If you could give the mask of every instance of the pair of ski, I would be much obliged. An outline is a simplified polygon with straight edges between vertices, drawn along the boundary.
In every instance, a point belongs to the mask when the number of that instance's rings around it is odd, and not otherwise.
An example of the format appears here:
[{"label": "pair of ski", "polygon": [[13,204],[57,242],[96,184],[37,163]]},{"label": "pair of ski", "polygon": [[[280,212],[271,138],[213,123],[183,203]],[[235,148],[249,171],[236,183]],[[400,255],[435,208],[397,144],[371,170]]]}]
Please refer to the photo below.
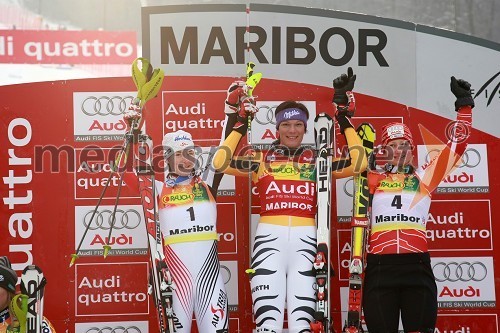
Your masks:
[{"label": "pair of ski", "polygon": [[[145,103],[157,95],[161,87],[164,76],[162,69],[153,69],[148,59],[138,57],[132,66],[132,77],[138,90],[138,95],[131,105],[129,109],[140,113],[141,118],[133,121],[130,127],[130,131],[125,134],[124,147],[115,164],[119,166],[124,166],[132,146],[134,167],[139,183],[139,191],[144,215],[150,259],[150,270],[148,288],[148,293],[153,296],[153,300],[156,308],[157,318],[160,333],[175,333],[175,316],[173,310],[173,292],[175,288],[170,272],[166,264],[163,249],[163,241],[160,228],[155,181],[155,172],[153,168],[153,154],[152,139],[146,134],[141,133],[141,128],[144,121],[143,110]],[[136,64],[139,59],[142,63],[142,69]],[[119,184],[123,175],[122,171]]]},{"label": "pair of ski", "polygon": [[[316,281],[316,307],[314,317],[315,321],[311,323],[311,330],[315,333],[333,332],[333,322],[331,318],[330,299],[330,284],[331,280],[330,263],[330,241],[332,164],[333,150],[332,146],[333,134],[333,120],[329,115],[322,113],[315,118],[315,134],[317,153],[316,161],[317,183],[317,253],[313,265]],[[361,321],[362,280],[363,276],[365,248],[369,223],[368,214],[369,191],[367,177],[367,170],[354,177],[353,214],[351,225],[352,234],[351,239],[351,259],[349,267],[349,287],[348,316],[343,331],[347,333],[354,333],[363,332]],[[367,157],[373,151],[375,136],[375,131],[369,123],[362,123],[356,131],[361,140]]]},{"label": "pair of ski", "polygon": [[51,324],[43,315],[44,293],[46,280],[40,268],[35,265],[29,265],[25,267],[21,276],[21,293],[14,296],[9,306],[10,311],[13,315],[13,319],[11,323],[7,328],[7,332],[36,333],[50,333],[55,332]]}]

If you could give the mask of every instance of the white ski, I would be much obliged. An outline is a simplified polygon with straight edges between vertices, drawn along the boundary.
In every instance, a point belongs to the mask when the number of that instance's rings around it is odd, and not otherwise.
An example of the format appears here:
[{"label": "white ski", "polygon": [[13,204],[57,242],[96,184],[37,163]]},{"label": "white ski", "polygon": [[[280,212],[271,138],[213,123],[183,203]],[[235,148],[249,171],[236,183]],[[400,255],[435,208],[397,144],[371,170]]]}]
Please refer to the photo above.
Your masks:
[{"label": "white ski", "polygon": [[331,208],[331,187],[332,159],[333,151],[332,147],[333,129],[333,121],[331,117],[325,113],[321,113],[315,117],[315,136],[317,153],[316,162],[317,202],[317,211],[316,215],[317,231],[317,252],[314,264],[314,268],[317,288],[316,293],[316,306],[314,318],[315,322],[311,323],[311,330],[315,333],[330,332],[331,325],[330,310],[330,234]]},{"label": "white ski", "polygon": [[23,271],[21,278],[21,293],[28,296],[28,310],[26,320],[26,333],[42,333],[43,313],[44,289],[46,284],[46,280],[40,268],[35,265],[28,265]]}]

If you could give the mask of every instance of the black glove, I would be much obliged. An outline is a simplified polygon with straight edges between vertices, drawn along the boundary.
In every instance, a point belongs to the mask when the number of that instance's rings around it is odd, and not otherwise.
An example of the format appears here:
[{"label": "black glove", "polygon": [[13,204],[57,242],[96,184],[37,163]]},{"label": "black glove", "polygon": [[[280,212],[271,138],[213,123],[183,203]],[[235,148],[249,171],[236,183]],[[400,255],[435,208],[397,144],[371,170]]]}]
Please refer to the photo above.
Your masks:
[{"label": "black glove", "polygon": [[450,87],[452,92],[455,96],[457,98],[455,102],[455,110],[458,111],[460,107],[470,105],[473,109],[475,105],[474,100],[472,97],[471,89],[471,84],[464,80],[460,79],[457,80],[453,75],[451,78]]},{"label": "black glove", "polygon": [[334,94],[332,102],[338,105],[347,105],[348,101],[348,98],[346,94],[347,91],[352,91],[354,87],[355,79],[356,81],[356,75],[353,75],[353,70],[349,66],[347,74],[343,74],[335,79],[333,81]]},{"label": "black glove", "polygon": [[354,127],[351,122],[349,117],[344,113],[337,113],[335,116],[336,119],[341,133],[344,134],[345,129],[349,128],[354,128]]}]

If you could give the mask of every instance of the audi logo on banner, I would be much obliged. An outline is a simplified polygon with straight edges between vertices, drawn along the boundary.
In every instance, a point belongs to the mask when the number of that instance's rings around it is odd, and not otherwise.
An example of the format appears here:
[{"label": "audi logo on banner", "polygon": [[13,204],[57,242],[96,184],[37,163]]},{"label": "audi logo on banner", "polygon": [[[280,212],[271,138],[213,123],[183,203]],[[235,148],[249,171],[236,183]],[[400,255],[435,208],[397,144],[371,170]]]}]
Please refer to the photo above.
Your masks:
[{"label": "audi logo on banner", "polygon": [[432,268],[435,276],[435,280],[439,282],[456,282],[460,281],[465,282],[473,281],[477,282],[482,281],[486,278],[488,274],[488,270],[485,264],[479,261],[469,262],[465,261],[461,262],[452,261],[447,263],[443,262],[439,262],[435,264]]},{"label": "audi logo on banner", "polygon": [[92,222],[89,226],[94,210],[89,211],[84,215],[83,222],[84,226],[89,228],[89,230],[95,230],[100,229],[105,230],[109,230],[112,225],[114,230],[129,229],[129,230],[137,228],[141,222],[141,215],[137,210],[133,209],[124,210],[120,209],[116,209],[114,225],[113,224],[113,211],[109,209],[104,209],[104,210],[95,212]]},{"label": "audi logo on banner", "polygon": [[351,177],[344,183],[343,188],[345,194],[350,197],[353,197],[353,178]]},{"label": "audi logo on banner", "polygon": [[231,279],[231,274],[232,276],[230,269],[226,266],[222,264],[220,265],[221,273],[223,280],[224,284],[227,284]]},{"label": "audi logo on banner", "polygon": [[106,96],[102,96],[98,97],[94,96],[89,96],[83,100],[81,106],[81,110],[85,115],[90,116],[106,116],[110,115],[117,116],[123,115],[128,108],[134,98],[133,96],[114,96],[110,97]]},{"label": "audi logo on banner", "polygon": [[258,107],[258,111],[255,115],[254,120],[255,121],[259,124],[263,125],[267,125],[271,124],[274,125],[276,124],[275,120],[275,116],[274,111],[275,113],[276,106],[272,106],[262,105]]},{"label": "audi logo on banner", "polygon": [[[480,163],[481,161],[481,156],[478,150],[477,150],[473,148],[467,148],[461,157],[461,162],[457,163],[457,167],[460,168],[464,167],[473,168],[477,167]],[[426,156],[425,161],[426,165],[428,163],[432,160],[431,156],[434,157],[435,155],[433,154],[437,154],[441,151],[438,149],[433,149],[428,152]]]},{"label": "audi logo on banner", "polygon": [[136,326],[130,326],[126,327],[122,326],[110,327],[111,326],[106,326],[101,328],[97,327],[92,327],[86,330],[85,333],[142,333],[142,331]]}]

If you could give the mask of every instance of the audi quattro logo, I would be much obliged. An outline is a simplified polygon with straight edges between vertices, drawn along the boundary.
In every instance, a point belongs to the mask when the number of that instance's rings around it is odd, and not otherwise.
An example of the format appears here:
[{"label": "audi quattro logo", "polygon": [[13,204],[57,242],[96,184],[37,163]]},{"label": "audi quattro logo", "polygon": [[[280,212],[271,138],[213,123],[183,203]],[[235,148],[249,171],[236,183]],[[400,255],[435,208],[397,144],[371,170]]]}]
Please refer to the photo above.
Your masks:
[{"label": "audi quattro logo", "polygon": [[103,96],[98,97],[94,96],[90,96],[84,99],[81,105],[81,110],[85,115],[90,116],[106,116],[110,115],[117,116],[123,115],[128,108],[134,98],[133,96],[111,96],[113,97]]},{"label": "audi quattro logo", "polygon": [[447,263],[443,262],[439,262],[435,264],[432,268],[435,276],[435,280],[439,282],[456,282],[460,281],[465,282],[473,281],[477,282],[482,281],[487,277],[488,273],[487,266],[483,263],[478,261],[472,262],[457,262],[453,261]]},{"label": "audi quattro logo", "polygon": [[113,211],[109,209],[106,209],[101,211],[97,211],[94,216],[90,225],[91,219],[94,212],[93,210],[87,212],[83,219],[83,225],[90,230],[95,230],[99,229],[104,230],[109,230],[112,225],[114,230],[129,229],[129,230],[137,228],[141,222],[141,215],[137,210],[133,209],[124,210],[120,209],[117,209],[115,215],[115,220],[113,225]]},{"label": "audi quattro logo", "polygon": [[142,331],[136,326],[130,326],[126,327],[122,326],[112,327],[107,326],[100,328],[96,327],[92,327],[86,330],[85,333],[142,333]]},{"label": "audi quattro logo", "polygon": [[[456,167],[459,168],[467,167],[469,168],[473,168],[477,167],[480,163],[482,159],[479,151],[473,148],[467,148],[461,157],[461,161],[457,163]],[[433,149],[428,152],[425,159],[425,164],[427,164],[441,151],[438,149]]]}]

